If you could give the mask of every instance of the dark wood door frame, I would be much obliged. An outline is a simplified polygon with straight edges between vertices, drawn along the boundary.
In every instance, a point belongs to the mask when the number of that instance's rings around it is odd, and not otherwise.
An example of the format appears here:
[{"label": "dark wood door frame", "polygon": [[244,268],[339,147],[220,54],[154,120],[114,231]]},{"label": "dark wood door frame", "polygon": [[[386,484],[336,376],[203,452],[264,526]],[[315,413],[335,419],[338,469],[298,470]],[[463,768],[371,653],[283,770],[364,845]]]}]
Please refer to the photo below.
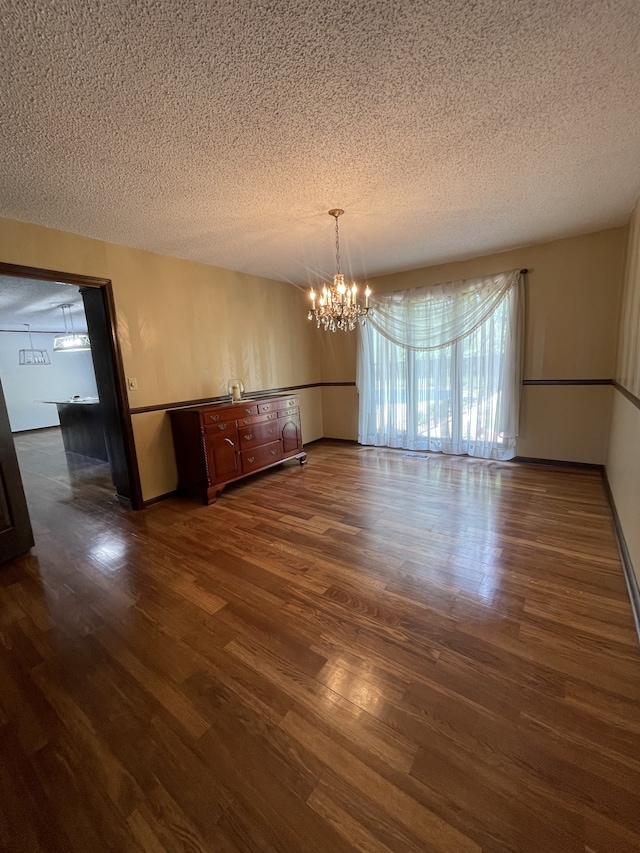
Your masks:
[{"label": "dark wood door frame", "polygon": [[33,533],[19,468],[16,451],[2,387],[0,382],[0,563],[4,563],[26,553],[34,544]]},{"label": "dark wood door frame", "polygon": [[5,263],[0,262],[0,275],[47,281],[63,282],[83,288],[101,288],[102,292],[107,324],[103,347],[106,351],[100,353],[101,357],[108,359],[111,365],[114,388],[111,402],[106,405],[112,405],[111,420],[119,429],[119,439],[122,445],[126,469],[123,473],[128,486],[128,494],[123,495],[130,503],[132,508],[138,510],[144,507],[136,453],[123,364],[117,334],[116,313],[111,280],[52,270]]}]

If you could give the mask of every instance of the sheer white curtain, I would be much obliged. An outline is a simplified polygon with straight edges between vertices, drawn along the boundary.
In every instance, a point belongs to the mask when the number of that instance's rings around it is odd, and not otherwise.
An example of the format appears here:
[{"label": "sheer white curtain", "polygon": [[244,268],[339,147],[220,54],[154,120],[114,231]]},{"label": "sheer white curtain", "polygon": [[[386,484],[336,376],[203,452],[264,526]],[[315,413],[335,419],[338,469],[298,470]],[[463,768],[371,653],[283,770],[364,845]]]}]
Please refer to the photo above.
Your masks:
[{"label": "sheer white curtain", "polygon": [[361,329],[358,359],[359,421],[359,443],[476,456],[504,460],[515,456],[521,386],[524,315],[523,277],[517,269],[489,277],[448,283],[385,294],[370,299],[372,311],[366,325]]}]

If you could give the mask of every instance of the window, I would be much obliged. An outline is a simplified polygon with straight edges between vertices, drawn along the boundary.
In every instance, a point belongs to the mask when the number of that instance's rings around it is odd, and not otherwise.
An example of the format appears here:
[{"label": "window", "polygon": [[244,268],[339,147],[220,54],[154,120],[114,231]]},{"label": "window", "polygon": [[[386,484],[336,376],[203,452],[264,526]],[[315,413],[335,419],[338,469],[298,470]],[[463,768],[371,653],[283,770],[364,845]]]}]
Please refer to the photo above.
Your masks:
[{"label": "window", "polygon": [[521,376],[522,278],[517,270],[498,276],[383,295],[371,301],[373,310],[369,323],[361,330],[358,383],[360,395],[359,442],[364,444],[477,456],[486,458],[507,459],[515,455]]}]

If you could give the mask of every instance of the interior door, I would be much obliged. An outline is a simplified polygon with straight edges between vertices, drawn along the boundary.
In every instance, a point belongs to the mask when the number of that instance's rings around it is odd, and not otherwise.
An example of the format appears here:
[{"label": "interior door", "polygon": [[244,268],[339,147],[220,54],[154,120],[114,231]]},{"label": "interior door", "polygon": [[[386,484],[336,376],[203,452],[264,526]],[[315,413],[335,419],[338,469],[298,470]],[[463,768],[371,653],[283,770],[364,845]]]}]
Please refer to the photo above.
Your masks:
[{"label": "interior door", "polygon": [[117,495],[131,501],[134,508],[141,509],[142,500],[132,483],[131,470],[135,464],[135,459],[130,459],[125,437],[126,430],[130,433],[130,441],[133,446],[131,419],[123,417],[123,411],[128,404],[120,395],[120,389],[116,374],[116,358],[112,336],[112,330],[108,315],[104,287],[80,287],[83,301],[89,336],[91,341],[91,351],[106,445],[112,479]]},{"label": "interior door", "polygon": [[3,563],[28,551],[34,544],[33,535],[26,502],[2,386],[0,382],[0,563]]}]

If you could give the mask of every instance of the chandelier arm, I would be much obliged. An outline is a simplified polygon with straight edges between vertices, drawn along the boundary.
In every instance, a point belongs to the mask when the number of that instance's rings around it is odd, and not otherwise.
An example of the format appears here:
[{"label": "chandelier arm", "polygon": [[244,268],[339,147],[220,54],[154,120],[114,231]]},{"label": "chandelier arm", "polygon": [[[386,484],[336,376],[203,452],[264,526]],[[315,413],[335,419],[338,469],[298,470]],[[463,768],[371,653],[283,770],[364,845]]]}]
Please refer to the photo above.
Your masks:
[{"label": "chandelier arm", "polygon": [[357,287],[354,281],[350,289],[345,283],[340,268],[340,257],[338,217],[345,212],[338,208],[327,211],[335,220],[336,272],[333,278],[333,283],[323,285],[317,306],[315,291],[312,286],[309,294],[313,305],[308,313],[308,320],[316,320],[316,328],[333,332],[337,330],[352,331],[359,325],[365,325],[366,318],[369,313],[369,297],[371,293],[368,285],[365,289],[365,305],[363,306],[357,302]]}]

